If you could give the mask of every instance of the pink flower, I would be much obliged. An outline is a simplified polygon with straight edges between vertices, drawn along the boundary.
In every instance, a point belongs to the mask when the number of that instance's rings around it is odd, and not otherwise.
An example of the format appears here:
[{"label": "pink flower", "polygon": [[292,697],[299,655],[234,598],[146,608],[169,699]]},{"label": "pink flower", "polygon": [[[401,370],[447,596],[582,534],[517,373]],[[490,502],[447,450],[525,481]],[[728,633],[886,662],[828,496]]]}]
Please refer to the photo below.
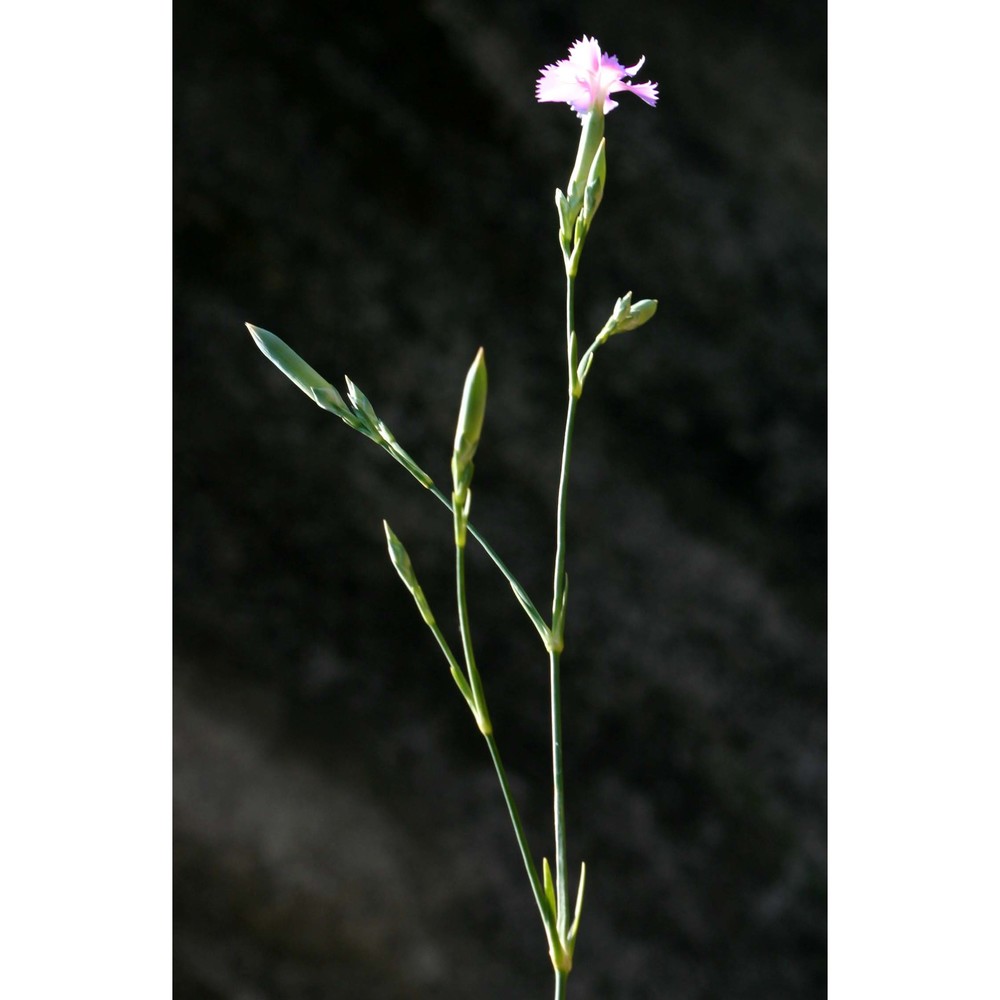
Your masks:
[{"label": "pink flower", "polygon": [[570,47],[569,58],[544,67],[536,84],[536,97],[539,102],[553,101],[567,103],[582,117],[594,109],[605,115],[618,105],[610,95],[623,91],[633,92],[649,105],[655,106],[658,98],[657,84],[652,82],[636,84],[625,80],[637,73],[645,61],[644,55],[635,66],[624,68],[617,57],[602,52],[596,39],[585,36]]}]

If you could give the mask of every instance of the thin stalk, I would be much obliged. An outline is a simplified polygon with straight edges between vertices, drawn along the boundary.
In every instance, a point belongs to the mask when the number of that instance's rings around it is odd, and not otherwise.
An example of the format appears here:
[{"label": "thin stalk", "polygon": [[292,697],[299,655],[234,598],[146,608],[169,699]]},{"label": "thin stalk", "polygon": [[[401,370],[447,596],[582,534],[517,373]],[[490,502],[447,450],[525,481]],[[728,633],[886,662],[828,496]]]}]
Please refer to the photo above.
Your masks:
[{"label": "thin stalk", "polygon": [[557,970],[555,974],[556,975],[555,984],[555,1000],[565,1000],[567,993],[568,972]]},{"label": "thin stalk", "polygon": [[[565,821],[565,789],[563,761],[561,706],[560,658],[564,643],[566,587],[566,501],[572,440],[579,397],[576,393],[576,340],[574,326],[574,275],[567,274],[567,351],[569,392],[557,504],[557,530],[553,590],[553,641],[550,653],[550,674],[554,820],[558,927],[560,940],[566,943],[569,924],[568,889],[568,870]],[[557,981],[557,996],[563,995],[558,990],[565,991],[565,981],[561,987]]]},{"label": "thin stalk", "polygon": [[571,448],[578,398],[571,395],[568,403],[557,510],[557,539],[554,576],[553,631],[556,640],[555,647],[550,652],[550,672],[554,813],[556,864],[556,889],[560,936],[565,939],[569,920],[568,897],[568,883],[565,820],[565,798],[561,714],[561,682],[560,671],[561,651],[564,641],[566,586],[565,564],[566,560],[566,496]]},{"label": "thin stalk", "polygon": [[460,629],[466,666],[474,702],[474,709],[479,726],[484,735],[491,733],[491,725],[486,705],[482,684],[475,661],[472,643],[470,622],[467,604],[464,553],[465,549],[464,545],[456,545],[456,564],[457,598]]}]

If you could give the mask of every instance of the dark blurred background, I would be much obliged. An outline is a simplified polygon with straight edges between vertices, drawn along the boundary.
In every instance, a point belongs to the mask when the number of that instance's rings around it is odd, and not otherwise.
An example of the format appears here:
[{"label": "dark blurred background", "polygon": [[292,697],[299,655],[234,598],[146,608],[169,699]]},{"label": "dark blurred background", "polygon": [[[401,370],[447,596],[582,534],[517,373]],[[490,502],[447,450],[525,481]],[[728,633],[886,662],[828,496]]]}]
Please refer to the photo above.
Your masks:
[{"label": "dark blurred background", "polygon": [[[487,753],[438,651],[386,557],[381,518],[387,518],[408,547],[430,601],[455,642],[449,515],[379,450],[309,402],[255,350],[243,321],[276,331],[332,382],[350,374],[409,451],[444,484],[462,380],[479,345],[487,355],[491,393],[474,486],[473,517],[544,610],[550,599],[554,504],[564,409],[563,276],[552,193],[570,174],[579,125],[569,108],[532,99],[537,72],[586,32],[661,86],[656,110],[625,94],[607,122],[609,186],[580,270],[579,328],[594,334],[624,291],[661,300],[654,322],[605,346],[591,371],[578,420],[569,511],[570,589],[564,704],[571,870],[588,861],[586,904],[570,995],[582,998],[817,998],[825,995],[825,626],[826,8],[810,0],[682,0],[623,4],[444,0],[350,4],[245,0],[175,3],[176,393],[175,996],[197,1000],[344,998],[536,998],[552,993],[545,943]],[[476,548],[468,550],[473,628],[496,731],[537,857],[552,853],[546,654],[501,577]]]}]

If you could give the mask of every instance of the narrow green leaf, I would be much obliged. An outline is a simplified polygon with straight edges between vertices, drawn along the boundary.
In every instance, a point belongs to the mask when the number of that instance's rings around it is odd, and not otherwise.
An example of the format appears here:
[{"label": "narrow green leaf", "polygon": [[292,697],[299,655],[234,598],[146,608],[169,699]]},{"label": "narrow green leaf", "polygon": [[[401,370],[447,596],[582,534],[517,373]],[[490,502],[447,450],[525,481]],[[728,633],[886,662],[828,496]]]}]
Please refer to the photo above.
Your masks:
[{"label": "narrow green leaf", "polygon": [[555,890],[550,867],[546,857],[543,857],[543,888],[552,916],[554,922],[558,923],[558,917]]},{"label": "narrow green leaf", "polygon": [[568,936],[569,946],[571,954],[574,947],[579,926],[582,910],[585,886],[586,874],[586,866],[584,862],[581,865],[581,874],[578,889],[573,922],[570,928]]},{"label": "narrow green leaf", "polygon": [[450,663],[450,671],[452,676],[474,717],[477,711],[474,696],[466,678],[459,668],[455,663]]},{"label": "narrow green leaf", "polygon": [[[535,608],[529,597],[517,580],[508,576],[508,581],[516,598],[534,625],[547,649],[549,649],[549,643],[551,639],[551,632]],[[479,537],[470,525],[469,530],[478,540]]]}]

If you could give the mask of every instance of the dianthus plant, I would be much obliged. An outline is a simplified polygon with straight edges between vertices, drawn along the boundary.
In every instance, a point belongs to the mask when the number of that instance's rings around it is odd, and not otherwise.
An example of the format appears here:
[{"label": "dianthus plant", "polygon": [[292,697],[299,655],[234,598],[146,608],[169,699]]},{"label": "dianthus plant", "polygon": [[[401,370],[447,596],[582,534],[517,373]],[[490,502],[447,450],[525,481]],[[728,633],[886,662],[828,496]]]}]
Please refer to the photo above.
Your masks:
[{"label": "dianthus plant", "polygon": [[[389,557],[441,651],[456,685],[483,736],[494,765],[544,931],[555,976],[555,998],[565,998],[580,924],[586,869],[582,864],[571,908],[565,822],[560,670],[564,652],[567,603],[566,544],[567,484],[576,413],[596,352],[609,338],[646,323],[656,311],[656,300],[632,300],[631,291],[618,299],[607,321],[582,353],[575,318],[575,284],[583,249],[604,194],[606,182],[605,116],[618,106],[612,95],[629,92],[655,107],[657,84],[630,82],[645,60],[626,68],[616,57],[602,52],[596,39],[585,36],[571,46],[568,57],[545,67],[536,83],[536,100],[569,104],[582,124],[576,159],[565,192],[557,189],[558,237],[566,273],[567,406],[558,492],[551,614],[546,619],[500,557],[469,521],[474,458],[483,426],[487,393],[487,373],[483,349],[479,348],[465,381],[451,457],[451,490],[447,496],[403,448],[358,387],[346,379],[346,399],[273,333],[247,323],[258,348],[313,401],[385,450],[450,511],[453,519],[458,630],[461,638],[461,658],[454,653],[427,600],[405,548],[388,524],[384,523]],[[554,872],[544,856],[540,872],[525,833],[501,759],[472,640],[466,592],[465,548],[470,535],[485,551],[510,584],[517,600],[537,630],[548,659],[550,681],[554,832]]]}]

